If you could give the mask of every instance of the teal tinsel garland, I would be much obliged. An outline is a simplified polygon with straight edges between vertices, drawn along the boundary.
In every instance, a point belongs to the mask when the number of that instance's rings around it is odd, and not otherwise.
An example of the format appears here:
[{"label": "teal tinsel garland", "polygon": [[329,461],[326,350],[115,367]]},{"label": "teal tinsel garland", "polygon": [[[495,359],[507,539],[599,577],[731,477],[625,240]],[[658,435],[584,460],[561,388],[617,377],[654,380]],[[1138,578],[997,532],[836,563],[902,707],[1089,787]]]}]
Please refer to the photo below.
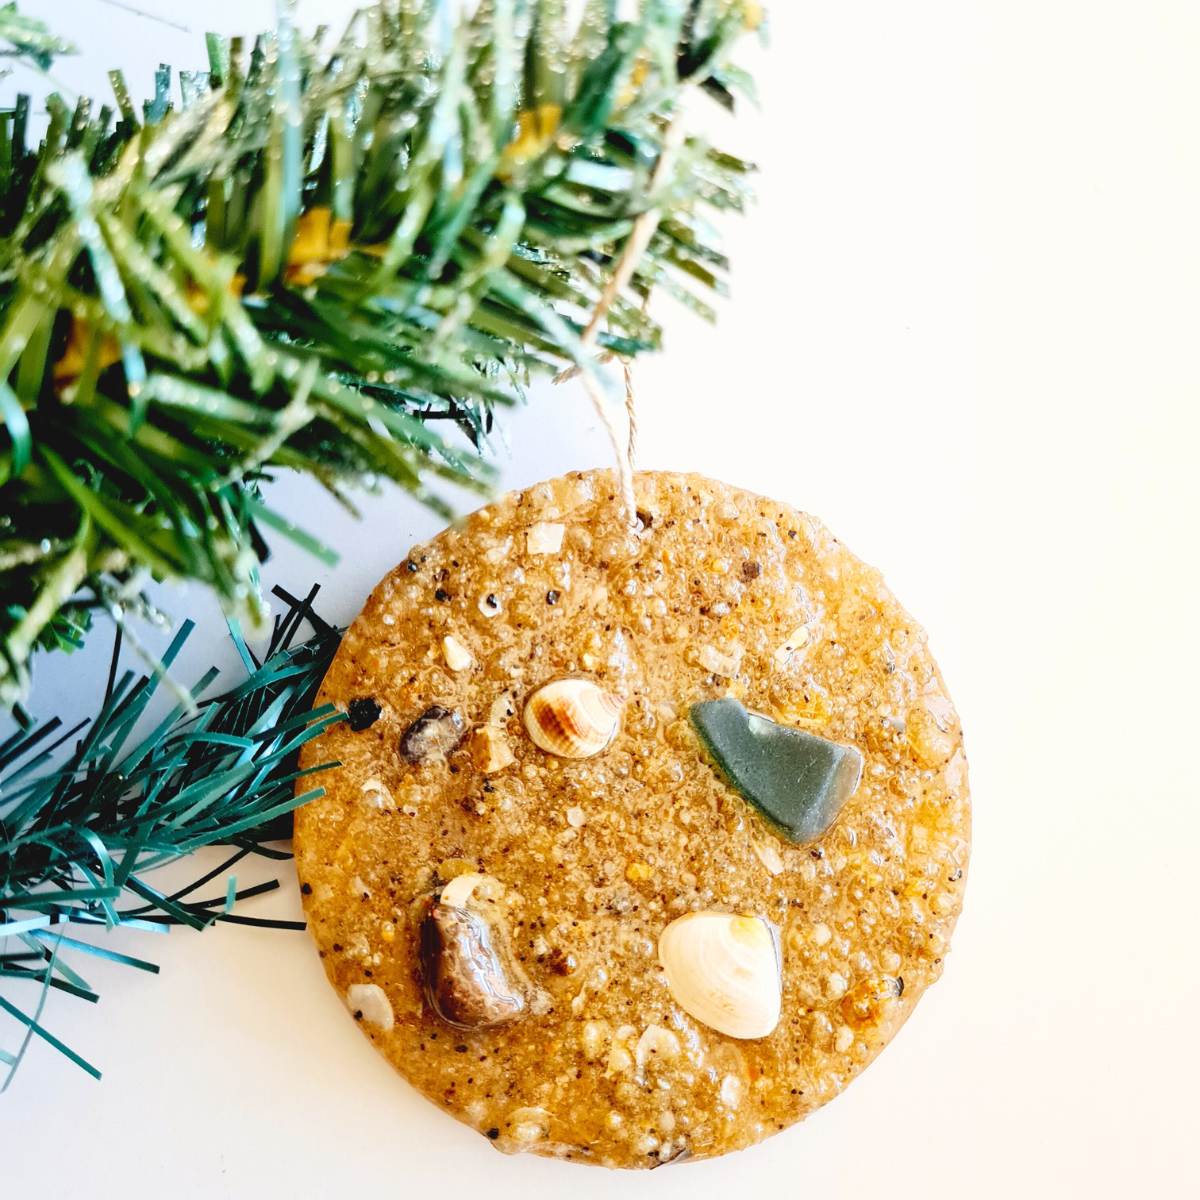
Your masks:
[{"label": "teal tinsel garland", "polygon": [[[330,705],[313,710],[313,698],[341,637],[312,611],[316,587],[302,601],[276,587],[284,606],[262,661],[255,657],[234,625],[230,630],[246,675],[224,691],[216,691],[217,670],[208,670],[183,697],[161,705],[160,675],[117,671],[121,639],[118,633],[103,701],[94,719],[62,732],[59,718],[19,730],[0,746],[0,1007],[18,1026],[16,1043],[0,1050],[5,1088],[34,1037],[42,1039],[98,1079],[99,1070],[53,1035],[42,1022],[43,1005],[52,989],[92,1003],[99,997],[80,972],[82,958],[90,954],[153,973],[152,963],[70,935],[72,927],[157,930],[173,923],[201,929],[220,921],[276,926],[289,924],[230,913],[233,902],[276,888],[274,881],[238,892],[232,880],[217,896],[196,901],[194,892],[248,854],[290,857],[265,842],[289,834],[291,810],[322,792],[316,778],[311,788],[302,783],[334,763],[299,771],[295,763],[298,747],[344,716]],[[236,850],[222,865],[173,894],[165,895],[148,882],[147,873],[211,843],[229,844]],[[161,659],[168,670],[193,628],[187,622]],[[297,640],[306,622],[313,630],[308,640]]]}]

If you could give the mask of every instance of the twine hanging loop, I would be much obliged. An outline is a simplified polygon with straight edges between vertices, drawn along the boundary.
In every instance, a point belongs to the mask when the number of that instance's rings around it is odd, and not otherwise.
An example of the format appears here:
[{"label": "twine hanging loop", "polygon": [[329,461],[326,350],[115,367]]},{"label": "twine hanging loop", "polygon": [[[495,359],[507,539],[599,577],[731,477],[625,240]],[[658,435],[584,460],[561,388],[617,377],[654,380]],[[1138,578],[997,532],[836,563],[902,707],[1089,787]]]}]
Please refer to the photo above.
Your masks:
[{"label": "twine hanging loop", "polygon": [[[627,521],[631,528],[637,528],[638,522],[633,482],[637,434],[636,409],[631,367],[628,361],[622,360],[624,380],[624,404],[627,426],[625,439],[621,437],[613,410],[594,371],[578,364],[563,371],[554,380],[561,383],[578,375],[610,438],[616,459]],[[590,350],[594,345],[612,304],[631,280],[658,227],[662,211],[661,204],[655,203],[636,218],[621,254],[580,339],[584,348]],[[660,154],[649,182],[650,196],[655,198],[668,175],[683,138],[682,114],[677,112],[666,129]],[[610,362],[614,356],[606,352],[594,360],[594,365]]]}]

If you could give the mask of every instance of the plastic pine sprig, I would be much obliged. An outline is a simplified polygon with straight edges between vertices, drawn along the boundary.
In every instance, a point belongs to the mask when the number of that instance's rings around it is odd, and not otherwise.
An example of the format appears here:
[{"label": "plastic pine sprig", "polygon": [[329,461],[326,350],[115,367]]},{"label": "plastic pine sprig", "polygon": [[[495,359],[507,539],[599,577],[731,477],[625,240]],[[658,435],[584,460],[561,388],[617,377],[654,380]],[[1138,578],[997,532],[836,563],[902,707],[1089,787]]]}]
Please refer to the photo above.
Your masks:
[{"label": "plastic pine sprig", "polygon": [[[568,22],[564,0],[484,0],[456,20],[439,0],[396,0],[367,7],[340,38],[301,36],[288,17],[251,46],[209,38],[207,71],[158,72],[154,98],[138,106],[118,73],[111,105],[48,98],[49,127],[34,145],[27,100],[0,114],[0,701],[21,697],[35,647],[78,645],[92,611],[149,579],[196,579],[212,587],[231,616],[249,625],[263,619],[257,580],[265,526],[316,549],[315,541],[265,504],[258,485],[278,468],[308,472],[344,500],[348,488],[388,479],[445,513],[439,479],[486,489],[493,476],[483,454],[495,408],[518,399],[529,376],[575,366],[598,388],[594,353],[633,357],[661,342],[645,301],[656,288],[710,317],[704,293],[723,289],[725,269],[708,217],[745,204],[747,165],[684,130],[663,171],[665,141],[689,92],[702,91],[729,105],[749,81],[729,60],[737,39],[762,18],[750,0],[589,0],[578,23]],[[65,49],[48,32],[5,8],[0,30],[19,54],[44,56]],[[632,270],[623,253],[642,215],[657,216]],[[581,338],[603,296],[603,329]],[[467,439],[441,437],[437,427],[458,426]],[[605,294],[622,262],[615,297]]]},{"label": "plastic pine sprig", "polygon": [[[239,890],[232,874],[213,896],[196,899],[197,892],[251,854],[290,858],[266,841],[289,834],[291,810],[322,793],[318,777],[333,762],[300,771],[295,764],[298,748],[344,715],[329,705],[313,710],[313,699],[341,636],[312,611],[316,587],[302,600],[275,588],[285,606],[261,662],[230,625],[245,677],[225,691],[214,691],[218,672],[211,668],[191,688],[187,701],[164,701],[159,674],[117,673],[121,641],[118,631],[107,686],[97,716],[63,733],[58,717],[20,730],[0,745],[0,1090],[7,1087],[29,1046],[38,1038],[99,1079],[99,1070],[50,1031],[43,1020],[46,1001],[53,990],[90,1003],[99,997],[83,974],[88,955],[154,973],[154,963],[111,948],[106,937],[79,938],[81,930],[165,932],[176,923],[200,930],[220,921],[298,929],[304,926],[231,912],[234,903],[279,887],[274,880]],[[150,872],[214,842],[231,846],[230,857],[183,888],[167,895],[152,884]],[[189,622],[179,630],[162,659],[170,669],[192,628]],[[314,630],[307,641],[297,640],[305,622]]]},{"label": "plastic pine sprig", "polygon": [[77,48],[73,44],[51,32],[41,21],[25,16],[18,11],[16,3],[11,2],[0,6],[0,42],[5,45],[0,51],[0,57],[23,60],[45,71],[57,56],[77,53]]}]

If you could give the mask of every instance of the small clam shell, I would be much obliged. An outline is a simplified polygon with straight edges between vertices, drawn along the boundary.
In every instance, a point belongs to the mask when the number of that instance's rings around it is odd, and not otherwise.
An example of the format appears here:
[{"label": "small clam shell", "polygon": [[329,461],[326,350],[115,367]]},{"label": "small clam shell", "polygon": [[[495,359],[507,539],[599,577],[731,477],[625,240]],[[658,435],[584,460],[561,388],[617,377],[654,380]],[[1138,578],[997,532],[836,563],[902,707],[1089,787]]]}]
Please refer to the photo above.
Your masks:
[{"label": "small clam shell", "polygon": [[688,914],[672,921],[659,937],[659,957],[673,999],[692,1017],[723,1034],[740,1039],[754,1039],[768,1036],[779,1022],[781,1009],[780,956],[771,926],[762,918],[707,911]]},{"label": "small clam shell", "polygon": [[580,760],[591,757],[606,749],[618,730],[623,706],[621,700],[588,679],[564,678],[546,684],[531,695],[524,706],[523,720],[529,736],[539,748],[558,757]]}]

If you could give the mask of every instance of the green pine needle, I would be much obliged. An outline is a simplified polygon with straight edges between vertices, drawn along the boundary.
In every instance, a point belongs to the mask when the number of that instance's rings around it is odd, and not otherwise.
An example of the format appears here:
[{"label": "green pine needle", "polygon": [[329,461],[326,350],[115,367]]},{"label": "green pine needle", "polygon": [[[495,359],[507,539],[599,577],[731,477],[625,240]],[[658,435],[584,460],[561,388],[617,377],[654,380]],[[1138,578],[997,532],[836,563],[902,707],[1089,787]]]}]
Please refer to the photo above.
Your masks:
[{"label": "green pine needle", "polygon": [[16,3],[9,3],[0,8],[0,42],[7,43],[11,49],[0,51],[1,56],[23,59],[43,70],[48,69],[56,56],[75,54],[78,50],[73,44],[55,35],[40,21],[24,16],[18,12]]},{"label": "green pine needle", "polygon": [[[640,214],[656,210],[662,218],[630,282],[610,308],[597,346],[631,357],[661,343],[644,301],[657,286],[707,316],[703,292],[722,288],[725,262],[712,244],[707,214],[745,205],[747,165],[690,135],[656,180],[666,132],[687,90],[702,89],[727,105],[749,82],[728,60],[736,40],[761,17],[751,0],[642,0],[632,20],[616,20],[613,4],[592,2],[575,28],[557,0],[485,0],[458,28],[447,28],[436,0],[370,5],[339,40],[302,37],[287,18],[250,48],[209,38],[209,71],[182,73],[178,103],[160,70],[153,99],[138,107],[117,73],[112,106],[48,98],[49,125],[39,146],[29,143],[27,101],[0,115],[0,701],[12,704],[25,693],[33,649],[79,645],[92,612],[145,577],[200,580],[213,588],[231,618],[257,625],[265,611],[257,586],[265,523],[317,548],[287,517],[263,509],[259,485],[276,469],[304,470],[340,495],[349,486],[387,478],[445,514],[439,479],[486,490],[495,476],[484,455],[495,409],[521,398],[519,380],[589,361],[581,337]],[[11,8],[0,10],[0,32],[20,53],[59,54],[67,47]],[[437,421],[464,432],[467,445],[440,436]]]}]

